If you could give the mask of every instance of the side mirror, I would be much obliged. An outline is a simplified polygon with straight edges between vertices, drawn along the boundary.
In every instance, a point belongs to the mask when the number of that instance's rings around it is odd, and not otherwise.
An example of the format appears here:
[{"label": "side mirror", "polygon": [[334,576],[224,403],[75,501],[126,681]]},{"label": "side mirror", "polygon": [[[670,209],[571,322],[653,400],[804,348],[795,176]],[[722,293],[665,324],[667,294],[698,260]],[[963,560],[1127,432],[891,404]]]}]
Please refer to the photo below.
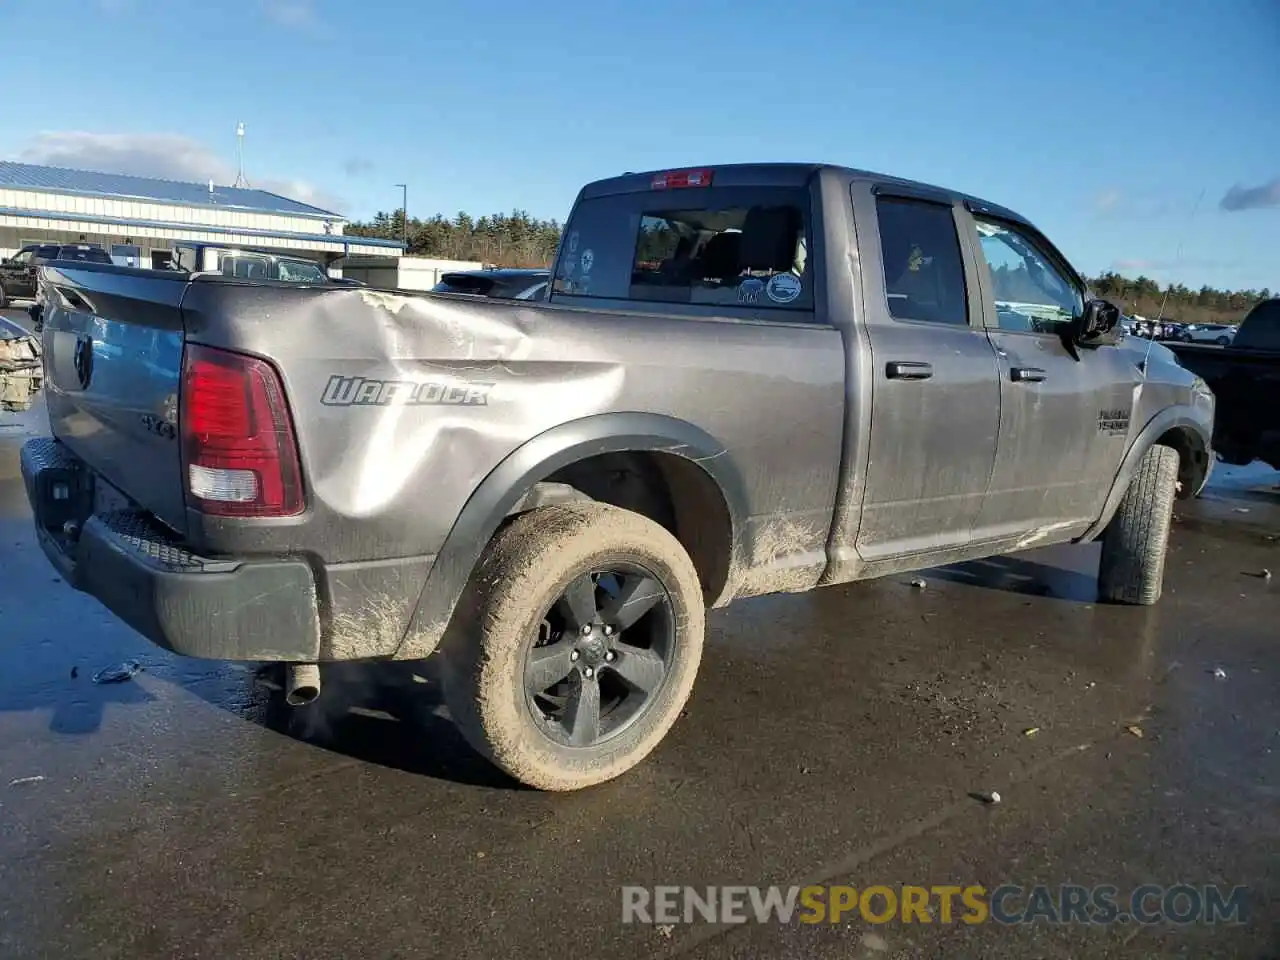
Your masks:
[{"label": "side mirror", "polygon": [[1118,307],[1108,301],[1101,299],[1089,299],[1085,304],[1082,313],[1063,326],[1063,343],[1077,360],[1075,346],[1094,347],[1118,344],[1125,334],[1121,322],[1121,313]]}]

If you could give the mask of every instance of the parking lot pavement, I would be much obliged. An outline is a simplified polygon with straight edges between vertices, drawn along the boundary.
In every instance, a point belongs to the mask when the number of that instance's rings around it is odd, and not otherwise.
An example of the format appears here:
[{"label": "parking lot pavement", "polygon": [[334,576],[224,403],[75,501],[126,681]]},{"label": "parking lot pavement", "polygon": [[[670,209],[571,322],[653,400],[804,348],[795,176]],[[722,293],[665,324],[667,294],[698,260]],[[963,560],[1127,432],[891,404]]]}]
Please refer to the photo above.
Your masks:
[{"label": "parking lot pavement", "polygon": [[[0,957],[283,958],[580,956],[789,957],[1277,957],[1280,941],[1280,661],[1276,648],[1277,581],[1254,575],[1280,564],[1271,534],[1201,519],[1179,520],[1168,561],[1166,597],[1154,609],[1112,608],[1093,603],[1097,547],[1057,548],[926,572],[922,590],[908,576],[747,603],[711,615],[709,645],[688,711],[647,763],[619,780],[580,794],[550,795],[515,788],[469,751],[446,719],[430,663],[329,671],[318,703],[289,713],[244,666],[178,660],[149,645],[58,579],[35,545],[17,466],[17,442],[46,428],[38,407],[0,420]],[[621,885],[910,885],[1177,884],[1249,886],[1250,920],[1244,925],[869,923],[855,914],[838,924],[623,924]],[[144,669],[124,684],[95,685],[94,672],[134,657]],[[998,805],[972,798],[996,790]]]}]

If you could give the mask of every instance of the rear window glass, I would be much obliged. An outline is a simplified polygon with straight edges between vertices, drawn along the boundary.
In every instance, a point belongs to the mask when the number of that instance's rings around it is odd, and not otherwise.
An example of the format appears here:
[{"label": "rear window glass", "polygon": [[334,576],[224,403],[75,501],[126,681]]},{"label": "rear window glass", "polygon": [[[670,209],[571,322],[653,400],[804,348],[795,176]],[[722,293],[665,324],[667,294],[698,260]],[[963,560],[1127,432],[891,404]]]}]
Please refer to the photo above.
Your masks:
[{"label": "rear window glass", "polygon": [[91,262],[112,263],[111,257],[104,249],[96,247],[63,246],[60,252],[60,259],[69,260],[78,260]]},{"label": "rear window glass", "polygon": [[556,297],[585,297],[693,305],[811,312],[814,308],[812,269],[807,257],[810,245],[809,194],[806,188],[714,187],[710,189],[655,191],[596,198],[580,202],[567,227],[551,289]]},{"label": "rear window glass", "polygon": [[1233,341],[1233,346],[1249,348],[1280,350],[1280,298],[1260,302],[1250,312],[1241,324]]}]

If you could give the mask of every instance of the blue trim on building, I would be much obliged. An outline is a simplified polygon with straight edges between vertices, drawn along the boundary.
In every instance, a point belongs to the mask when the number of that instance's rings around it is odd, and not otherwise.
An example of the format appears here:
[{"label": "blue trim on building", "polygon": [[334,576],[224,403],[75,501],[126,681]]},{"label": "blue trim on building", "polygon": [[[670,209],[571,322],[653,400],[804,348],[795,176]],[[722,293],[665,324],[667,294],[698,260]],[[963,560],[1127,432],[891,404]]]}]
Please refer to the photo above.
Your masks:
[{"label": "blue trim on building", "polygon": [[225,235],[233,234],[315,242],[319,241],[344,245],[344,250],[354,243],[403,251],[406,245],[401,241],[341,234],[313,234],[245,228],[214,226],[186,223],[118,218],[53,211],[34,210],[23,208],[0,207],[0,216],[19,216],[39,219],[60,220],[116,226],[141,230],[150,229],[177,230]]},{"label": "blue trim on building", "polygon": [[211,195],[207,183],[201,184],[4,161],[0,161],[0,187],[119,200],[157,202],[217,209],[227,209],[345,221],[341,215],[264,190],[216,185]]}]

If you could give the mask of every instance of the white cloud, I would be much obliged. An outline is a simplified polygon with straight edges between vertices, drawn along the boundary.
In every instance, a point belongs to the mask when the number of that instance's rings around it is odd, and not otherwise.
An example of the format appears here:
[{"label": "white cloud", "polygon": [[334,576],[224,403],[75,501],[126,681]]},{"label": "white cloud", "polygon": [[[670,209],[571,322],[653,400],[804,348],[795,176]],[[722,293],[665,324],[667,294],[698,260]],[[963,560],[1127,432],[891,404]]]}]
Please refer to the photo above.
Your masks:
[{"label": "white cloud", "polygon": [[[221,185],[232,185],[236,178],[236,167],[200,142],[178,134],[110,134],[75,131],[44,132],[34,137],[18,152],[17,159],[30,163],[206,184],[211,179]],[[343,199],[303,180],[255,177],[250,169],[245,173],[250,186],[341,213],[346,204]]]},{"label": "white cloud", "polygon": [[281,26],[294,30],[314,32],[320,29],[322,25],[310,0],[261,0],[261,5],[264,13],[270,20]]},{"label": "white cloud", "polygon": [[1102,213],[1110,212],[1119,204],[1122,199],[1121,193],[1117,190],[1111,189],[1100,193],[1095,199],[1095,208],[1097,212]]}]

